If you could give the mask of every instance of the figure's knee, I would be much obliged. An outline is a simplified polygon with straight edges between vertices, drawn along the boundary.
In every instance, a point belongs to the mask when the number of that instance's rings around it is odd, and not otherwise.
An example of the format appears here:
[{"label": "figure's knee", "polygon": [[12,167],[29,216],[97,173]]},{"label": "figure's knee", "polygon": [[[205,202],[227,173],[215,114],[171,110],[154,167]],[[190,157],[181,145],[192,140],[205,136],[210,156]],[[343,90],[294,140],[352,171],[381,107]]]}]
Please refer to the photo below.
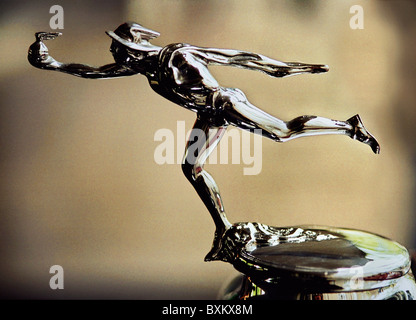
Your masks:
[{"label": "figure's knee", "polygon": [[186,178],[191,182],[195,181],[199,176],[202,171],[203,170],[201,166],[196,164],[191,164],[185,160],[181,165],[182,171]]},{"label": "figure's knee", "polygon": [[295,118],[287,122],[286,124],[288,132],[292,134],[304,131],[305,127],[306,127],[306,123],[313,119],[318,118],[315,116],[304,115]]},{"label": "figure's knee", "polygon": [[193,174],[193,165],[189,164],[188,162],[184,161],[181,166],[183,174],[184,174],[186,178],[190,181],[194,180],[195,178]]}]

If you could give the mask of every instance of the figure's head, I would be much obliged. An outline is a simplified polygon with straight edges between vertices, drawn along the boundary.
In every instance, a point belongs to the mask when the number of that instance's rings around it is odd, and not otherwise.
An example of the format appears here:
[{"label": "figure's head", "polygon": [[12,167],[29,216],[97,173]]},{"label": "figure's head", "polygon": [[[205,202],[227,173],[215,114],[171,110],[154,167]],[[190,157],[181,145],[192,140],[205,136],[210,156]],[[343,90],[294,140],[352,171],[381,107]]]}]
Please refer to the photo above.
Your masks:
[{"label": "figure's head", "polygon": [[140,61],[159,52],[161,48],[153,45],[148,41],[159,36],[158,32],[148,29],[134,22],[126,22],[121,25],[114,31],[105,31],[113,40],[110,50],[111,51],[116,62],[128,66],[136,65],[140,64]]}]

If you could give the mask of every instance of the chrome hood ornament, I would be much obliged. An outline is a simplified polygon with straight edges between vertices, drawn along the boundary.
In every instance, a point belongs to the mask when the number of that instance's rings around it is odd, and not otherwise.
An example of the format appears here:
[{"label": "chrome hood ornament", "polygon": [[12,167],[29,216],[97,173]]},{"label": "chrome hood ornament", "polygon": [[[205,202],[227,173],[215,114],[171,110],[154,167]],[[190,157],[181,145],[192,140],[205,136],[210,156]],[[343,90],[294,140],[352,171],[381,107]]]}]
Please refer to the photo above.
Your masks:
[{"label": "chrome hood ornament", "polygon": [[233,282],[222,293],[221,298],[310,299],[385,299],[389,298],[415,299],[416,291],[407,250],[399,244],[380,236],[362,231],[337,228],[309,226],[275,227],[253,222],[232,223],[228,221],[219,189],[213,178],[204,168],[205,161],[215,148],[229,126],[256,132],[267,138],[280,143],[303,137],[327,134],[342,135],[369,146],[376,155],[381,151],[376,139],[367,130],[358,114],[346,120],[335,120],[313,115],[303,115],[288,121],[281,120],[263,111],[249,102],[242,90],[221,86],[208,70],[211,65],[229,66],[263,72],[271,77],[280,78],[302,74],[319,74],[329,71],[328,65],[280,61],[255,53],[231,49],[205,48],[183,43],[175,43],[160,47],[150,43],[159,33],[132,22],[123,24],[115,30],[106,32],[113,40],[111,49],[115,62],[99,67],[75,63],[62,63],[51,57],[43,41],[53,39],[61,34],[56,33],[40,32],[36,34],[36,40],[29,48],[28,59],[31,64],[38,68],[58,71],[85,78],[110,78],[141,74],[147,77],[150,85],[154,91],[174,103],[196,113],[196,121],[187,144],[182,164],[183,173],[192,185],[210,213],[216,228],[212,249],[206,256],[206,261],[218,260],[230,263],[242,274],[240,283]]}]

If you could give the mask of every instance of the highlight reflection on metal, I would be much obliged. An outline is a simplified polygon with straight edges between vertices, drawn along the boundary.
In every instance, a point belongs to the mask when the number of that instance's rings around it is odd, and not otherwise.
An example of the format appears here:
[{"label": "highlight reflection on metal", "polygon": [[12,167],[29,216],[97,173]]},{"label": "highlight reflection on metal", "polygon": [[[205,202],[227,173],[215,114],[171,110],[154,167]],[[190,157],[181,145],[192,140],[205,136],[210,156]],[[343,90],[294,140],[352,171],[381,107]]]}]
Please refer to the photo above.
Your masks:
[{"label": "highlight reflection on metal", "polygon": [[235,224],[228,232],[219,253],[220,258],[233,264],[235,268],[247,276],[235,279],[221,293],[222,298],[245,299],[249,298],[266,299],[300,299],[304,300],[341,299],[395,299],[412,300],[416,298],[416,287],[410,267],[408,251],[398,243],[377,235],[363,231],[328,227],[306,226],[283,228],[275,228],[255,223]]},{"label": "highlight reflection on metal", "polygon": [[[251,284],[255,278],[257,288],[266,282],[270,288],[270,279],[287,278],[315,278],[331,282],[331,290],[336,287],[348,290],[347,282],[351,280],[351,272],[358,265],[367,286],[373,288],[369,281],[388,281],[405,275],[409,270],[409,259],[406,250],[399,245],[367,233],[324,228],[277,228],[255,223],[240,223],[232,224],[228,221],[219,190],[213,178],[204,168],[205,161],[217,145],[229,125],[260,134],[277,142],[284,142],[301,137],[328,134],[341,134],[369,145],[374,153],[379,153],[380,147],[374,137],[367,131],[358,115],[343,121],[308,115],[285,121],[276,118],[252,105],[240,89],[222,87],[208,70],[209,65],[223,65],[259,71],[273,77],[284,77],[301,74],[315,74],[327,72],[329,66],[294,62],[281,62],[259,54],[236,50],[198,47],[183,43],[170,44],[163,47],[155,46],[149,42],[160,34],[133,22],[121,24],[115,31],[106,32],[112,38],[111,51],[116,62],[99,67],[75,63],[62,63],[51,57],[43,41],[56,38],[60,33],[37,32],[35,41],[29,48],[28,61],[37,68],[59,71],[73,75],[91,79],[120,77],[141,74],[146,76],[152,89],[169,100],[185,108],[196,112],[197,118],[186,147],[182,165],[183,172],[193,186],[212,216],[216,228],[213,246],[205,260],[221,260],[229,262],[249,277]],[[381,243],[382,247],[366,248],[367,241]]]}]

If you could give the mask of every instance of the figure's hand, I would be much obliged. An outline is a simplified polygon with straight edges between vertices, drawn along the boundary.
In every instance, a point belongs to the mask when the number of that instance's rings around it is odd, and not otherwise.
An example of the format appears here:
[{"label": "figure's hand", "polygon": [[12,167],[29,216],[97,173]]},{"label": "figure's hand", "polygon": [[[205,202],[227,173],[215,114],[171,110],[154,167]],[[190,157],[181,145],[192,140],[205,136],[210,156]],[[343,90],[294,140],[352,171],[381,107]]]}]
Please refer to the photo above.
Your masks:
[{"label": "figure's hand", "polygon": [[31,64],[36,67],[41,68],[45,68],[52,64],[55,60],[49,54],[48,48],[43,42],[43,40],[50,40],[56,38],[62,34],[58,32],[39,32],[35,34],[36,40],[29,48],[28,55],[28,59]]}]

